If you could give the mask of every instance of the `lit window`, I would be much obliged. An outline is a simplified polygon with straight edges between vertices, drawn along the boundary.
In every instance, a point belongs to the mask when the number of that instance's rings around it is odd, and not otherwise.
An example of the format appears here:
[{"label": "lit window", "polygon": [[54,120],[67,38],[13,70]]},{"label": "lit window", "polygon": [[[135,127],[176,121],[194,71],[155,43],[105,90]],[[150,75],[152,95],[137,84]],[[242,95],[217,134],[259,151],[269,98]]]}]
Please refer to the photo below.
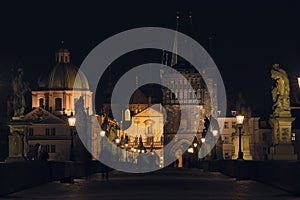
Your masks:
[{"label": "lit window", "polygon": [[292,137],[291,140],[294,141],[296,140],[296,134],[294,133],[292,133]]}]

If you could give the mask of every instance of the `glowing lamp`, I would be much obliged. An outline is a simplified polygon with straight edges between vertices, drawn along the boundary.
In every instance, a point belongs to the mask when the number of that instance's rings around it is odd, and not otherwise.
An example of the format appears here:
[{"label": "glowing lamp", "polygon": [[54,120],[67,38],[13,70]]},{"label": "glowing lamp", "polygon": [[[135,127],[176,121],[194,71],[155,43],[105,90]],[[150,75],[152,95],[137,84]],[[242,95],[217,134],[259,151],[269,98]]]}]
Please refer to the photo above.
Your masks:
[{"label": "glowing lamp", "polygon": [[238,115],[236,116],[237,124],[242,125],[244,120],[244,116],[242,115]]},{"label": "glowing lamp", "polygon": [[100,136],[103,137],[105,136],[105,131],[101,130],[100,132]]}]

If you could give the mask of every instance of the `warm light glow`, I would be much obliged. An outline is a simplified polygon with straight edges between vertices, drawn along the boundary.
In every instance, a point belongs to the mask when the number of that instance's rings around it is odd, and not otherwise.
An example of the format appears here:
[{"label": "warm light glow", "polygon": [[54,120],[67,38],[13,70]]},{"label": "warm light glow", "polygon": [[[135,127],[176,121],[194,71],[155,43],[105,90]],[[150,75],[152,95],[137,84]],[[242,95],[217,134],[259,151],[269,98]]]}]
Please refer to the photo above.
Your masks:
[{"label": "warm light glow", "polygon": [[143,153],[145,153],[145,150],[140,151]]},{"label": "warm light glow", "polygon": [[218,130],[212,130],[212,133],[215,138],[218,134]]},{"label": "warm light glow", "polygon": [[128,144],[126,142],[125,147],[128,148]]},{"label": "warm light glow", "polygon": [[191,146],[188,150],[189,153],[194,153],[194,150]]},{"label": "warm light glow", "polygon": [[202,137],[201,140],[202,143],[205,143],[205,137]]},{"label": "warm light glow", "polygon": [[75,126],[76,120],[76,118],[74,117],[69,117],[68,120],[69,126],[71,126],[71,127]]},{"label": "warm light glow", "polygon": [[131,119],[131,114],[129,109],[127,108],[125,111],[124,116],[125,114],[125,121],[130,121]]},{"label": "warm light glow", "polygon": [[237,124],[241,124],[239,125],[243,124],[244,118],[244,116],[242,115],[238,115],[236,116]]},{"label": "warm light glow", "polygon": [[100,136],[103,137],[105,136],[105,131],[101,130],[100,132]]},{"label": "warm light glow", "polygon": [[194,145],[193,146],[196,148],[198,144],[196,142],[192,144]]},{"label": "warm light glow", "polygon": [[115,140],[118,145],[120,143],[120,139],[118,138],[115,139]]},{"label": "warm light glow", "polygon": [[131,150],[134,151],[134,147],[132,147]]},{"label": "warm light glow", "polygon": [[300,77],[298,77],[297,79],[298,81],[298,85],[300,89]]}]

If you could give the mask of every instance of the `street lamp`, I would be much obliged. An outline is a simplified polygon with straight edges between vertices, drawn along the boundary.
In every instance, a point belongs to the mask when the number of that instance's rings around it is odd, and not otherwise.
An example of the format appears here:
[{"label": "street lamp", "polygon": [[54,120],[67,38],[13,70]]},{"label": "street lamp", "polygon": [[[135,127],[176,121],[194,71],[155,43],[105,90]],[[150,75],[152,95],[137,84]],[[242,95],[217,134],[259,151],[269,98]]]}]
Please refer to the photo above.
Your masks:
[{"label": "street lamp", "polygon": [[[215,140],[216,139],[217,140],[218,138],[217,139],[218,134],[218,130],[214,130],[216,129],[212,130],[212,134]],[[217,159],[217,142],[216,143],[214,146],[214,157],[212,158]]]},{"label": "street lamp", "polygon": [[73,161],[75,160],[74,153],[74,130],[73,130],[75,126],[76,122],[76,118],[74,117],[72,112],[71,111],[71,115],[68,119],[68,123],[71,128],[70,132],[71,136],[70,154],[70,160]]},{"label": "street lamp", "polygon": [[119,155],[119,149],[120,139],[117,137],[115,140],[117,147],[117,154],[118,160],[120,160]]},{"label": "street lamp", "polygon": [[243,160],[243,154],[241,145],[242,139],[241,141],[242,135],[242,127],[244,119],[244,116],[242,115],[237,115],[236,117],[238,129],[239,129],[239,143],[238,156],[238,160]]},{"label": "street lamp", "polygon": [[125,152],[126,150],[125,154],[126,152],[125,158],[125,162],[127,162],[128,157],[127,159],[128,155],[128,143],[125,143]]},{"label": "street lamp", "polygon": [[194,151],[193,147],[189,147],[191,148],[188,148],[188,153],[189,153],[193,154],[194,152]]},{"label": "street lamp", "polygon": [[102,130],[100,131],[101,143],[100,145],[102,146],[100,147],[101,149],[101,155],[103,152],[103,141],[105,136],[105,132],[106,131]]},{"label": "street lamp", "polygon": [[205,143],[205,137],[202,137],[201,140],[202,143]]}]

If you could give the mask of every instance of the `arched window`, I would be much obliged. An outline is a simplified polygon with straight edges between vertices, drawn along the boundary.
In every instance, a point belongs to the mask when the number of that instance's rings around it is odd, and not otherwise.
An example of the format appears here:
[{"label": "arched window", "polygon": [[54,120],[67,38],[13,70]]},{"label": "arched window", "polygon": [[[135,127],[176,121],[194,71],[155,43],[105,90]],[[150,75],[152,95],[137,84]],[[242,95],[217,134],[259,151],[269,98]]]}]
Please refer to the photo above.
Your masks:
[{"label": "arched window", "polygon": [[61,111],[62,109],[62,98],[56,98],[55,101],[55,111]]},{"label": "arched window", "polygon": [[41,98],[39,100],[39,107],[45,108],[44,107],[44,100],[45,99]]}]

